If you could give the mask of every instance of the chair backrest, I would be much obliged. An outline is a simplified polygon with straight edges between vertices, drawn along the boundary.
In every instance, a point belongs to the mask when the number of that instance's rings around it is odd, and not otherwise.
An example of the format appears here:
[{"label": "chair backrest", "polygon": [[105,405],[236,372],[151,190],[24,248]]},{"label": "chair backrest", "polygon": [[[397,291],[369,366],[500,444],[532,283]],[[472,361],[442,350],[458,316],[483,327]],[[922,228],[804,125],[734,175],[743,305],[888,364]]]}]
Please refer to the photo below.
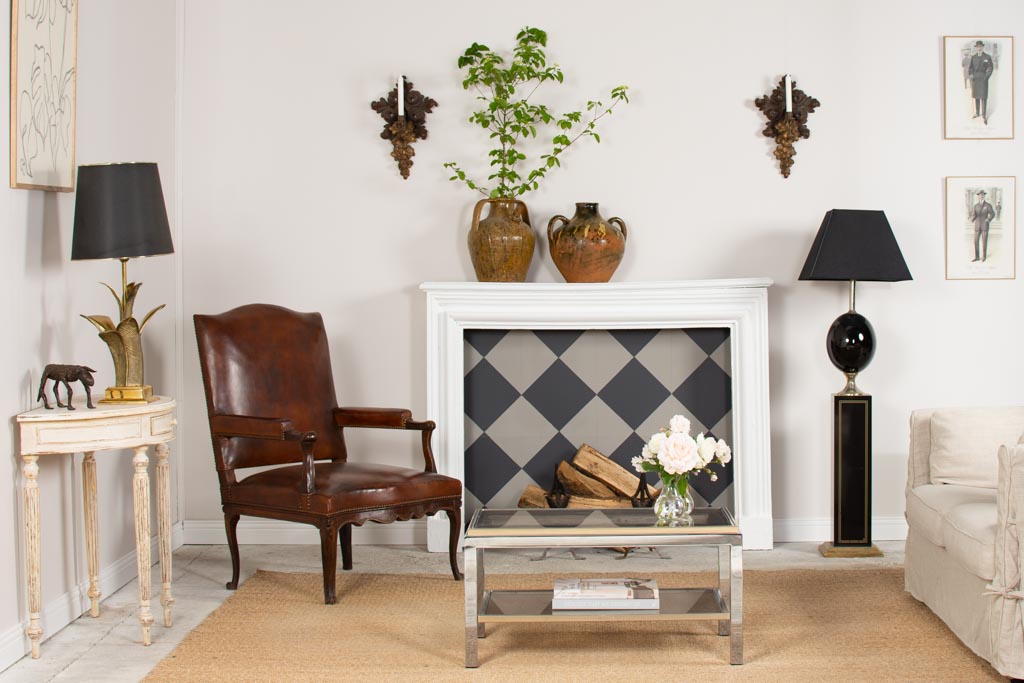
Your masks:
[{"label": "chair backrest", "polygon": [[[337,404],[326,333],[320,313],[300,313],[275,305],[253,304],[239,307],[218,315],[195,315],[194,320],[208,414],[289,419],[298,431],[315,431],[318,437],[314,452],[316,459],[345,459],[344,439],[334,424],[332,410]],[[299,443],[244,438],[214,439],[214,452],[220,473],[241,468],[301,462]]]}]

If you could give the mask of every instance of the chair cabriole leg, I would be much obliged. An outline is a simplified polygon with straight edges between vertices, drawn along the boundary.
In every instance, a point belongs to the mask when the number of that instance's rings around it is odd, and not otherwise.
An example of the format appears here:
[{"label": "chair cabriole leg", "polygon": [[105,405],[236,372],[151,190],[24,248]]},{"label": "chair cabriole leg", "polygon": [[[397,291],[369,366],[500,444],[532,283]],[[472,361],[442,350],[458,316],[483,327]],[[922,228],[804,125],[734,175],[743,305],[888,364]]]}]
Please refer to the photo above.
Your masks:
[{"label": "chair cabriole leg", "polygon": [[451,569],[453,576],[456,581],[461,581],[463,576],[459,569],[458,562],[458,558],[459,542],[462,529],[461,526],[461,511],[460,507],[456,507],[446,511],[449,519],[450,525],[449,552]]},{"label": "chair cabriole leg", "polygon": [[227,590],[237,590],[240,571],[240,565],[239,550],[236,531],[240,516],[226,513],[225,516],[225,524],[228,544],[231,557],[232,567],[232,578],[226,585]]},{"label": "chair cabriole leg", "polygon": [[352,555],[352,524],[347,524],[342,526],[340,530],[342,559],[342,569],[346,571],[352,570],[353,566]]},{"label": "chair cabriole leg", "polygon": [[325,604],[331,605],[336,603],[336,566],[339,541],[338,536],[338,526],[325,526],[320,528],[323,571],[324,595]]}]

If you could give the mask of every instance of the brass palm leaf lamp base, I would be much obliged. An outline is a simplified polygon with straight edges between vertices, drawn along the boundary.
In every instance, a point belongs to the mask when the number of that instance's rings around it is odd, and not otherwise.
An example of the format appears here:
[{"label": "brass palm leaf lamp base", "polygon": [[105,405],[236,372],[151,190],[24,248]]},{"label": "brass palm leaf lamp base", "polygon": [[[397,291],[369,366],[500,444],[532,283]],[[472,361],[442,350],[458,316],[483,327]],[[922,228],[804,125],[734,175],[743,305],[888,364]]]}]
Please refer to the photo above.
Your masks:
[{"label": "brass palm leaf lamp base", "polygon": [[826,337],[826,347],[830,360],[846,377],[846,386],[833,396],[833,503],[833,541],[822,544],[818,550],[826,557],[866,557],[883,555],[871,541],[871,521],[872,397],[862,392],[856,383],[856,375],[872,361],[875,349],[874,330],[866,318],[856,311],[856,281],[901,281],[913,279],[883,211],[833,209],[826,213],[798,279],[848,281],[850,288],[850,310],[833,321]]},{"label": "brass palm leaf lamp base", "polygon": [[133,317],[134,302],[142,283],[128,282],[127,263],[130,258],[174,253],[157,163],[117,163],[79,166],[71,260],[118,259],[121,263],[122,284],[120,292],[103,282],[117,302],[119,318],[117,322],[105,315],[82,315],[99,330],[99,337],[109,346],[115,372],[115,385],[107,388],[100,403],[142,403],[154,400],[151,386],[145,384],[141,333],[151,317],[165,305],[160,305],[145,315],[140,323]]}]

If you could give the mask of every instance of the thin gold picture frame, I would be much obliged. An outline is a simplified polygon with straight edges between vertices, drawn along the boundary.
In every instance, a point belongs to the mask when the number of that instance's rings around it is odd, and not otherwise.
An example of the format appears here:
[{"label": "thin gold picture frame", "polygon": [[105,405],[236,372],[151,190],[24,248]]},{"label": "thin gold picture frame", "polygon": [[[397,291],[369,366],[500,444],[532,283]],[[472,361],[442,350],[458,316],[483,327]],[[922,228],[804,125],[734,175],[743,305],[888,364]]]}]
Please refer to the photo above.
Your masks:
[{"label": "thin gold picture frame", "polygon": [[[10,101],[10,188],[18,189],[73,192],[75,183],[75,154],[77,87],[77,43],[79,0],[69,0],[65,3],[34,3],[27,0],[11,0]],[[30,16],[31,12],[50,12],[56,12],[52,25],[48,16]]]},{"label": "thin gold picture frame", "polygon": [[[1016,176],[946,176],[944,180],[943,205],[944,223],[944,271],[946,280],[1016,280]],[[1013,200],[1008,212],[1010,223],[1010,230],[1008,234],[1012,236],[1012,243],[1009,250],[1011,257],[1011,270],[1008,276],[980,276],[976,277],[956,276],[950,276],[949,268],[950,260],[950,191],[951,181],[970,181],[963,186],[969,184],[975,187],[985,185],[997,180],[1010,181],[1006,192]]]},{"label": "thin gold picture frame", "polygon": [[[1014,36],[986,36],[964,35],[943,36],[943,49],[942,53],[943,71],[943,136],[945,140],[1010,140],[1015,138],[1014,86],[1013,64],[1014,58]],[[960,40],[969,41],[973,40],[990,41],[997,40],[1009,42],[1009,57],[1004,57],[1005,65],[1008,66],[1010,93],[1008,98],[1003,98],[1009,107],[1010,130],[1008,136],[984,136],[950,135],[950,107],[956,105],[955,95],[951,92],[950,83],[950,74],[948,68],[948,52],[951,40]]]}]

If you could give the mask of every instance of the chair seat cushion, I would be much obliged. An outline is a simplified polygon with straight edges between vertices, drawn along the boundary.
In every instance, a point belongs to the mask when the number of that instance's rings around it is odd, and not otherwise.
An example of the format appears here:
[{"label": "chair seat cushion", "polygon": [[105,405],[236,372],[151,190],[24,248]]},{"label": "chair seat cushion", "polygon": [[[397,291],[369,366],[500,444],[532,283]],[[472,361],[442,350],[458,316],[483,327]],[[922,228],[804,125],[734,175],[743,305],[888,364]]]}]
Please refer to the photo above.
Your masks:
[{"label": "chair seat cushion", "polygon": [[301,465],[279,467],[254,474],[229,487],[225,496],[232,503],[328,514],[391,508],[445,499],[459,499],[463,493],[459,480],[444,475],[388,465],[325,461],[315,464],[315,494],[306,494],[303,490],[303,469]]},{"label": "chair seat cushion", "polygon": [[996,500],[996,491],[988,488],[939,484],[928,484],[911,489],[907,497],[907,519],[910,526],[934,544],[945,548],[958,563],[978,577],[988,580],[994,579],[994,549],[997,519]]}]

